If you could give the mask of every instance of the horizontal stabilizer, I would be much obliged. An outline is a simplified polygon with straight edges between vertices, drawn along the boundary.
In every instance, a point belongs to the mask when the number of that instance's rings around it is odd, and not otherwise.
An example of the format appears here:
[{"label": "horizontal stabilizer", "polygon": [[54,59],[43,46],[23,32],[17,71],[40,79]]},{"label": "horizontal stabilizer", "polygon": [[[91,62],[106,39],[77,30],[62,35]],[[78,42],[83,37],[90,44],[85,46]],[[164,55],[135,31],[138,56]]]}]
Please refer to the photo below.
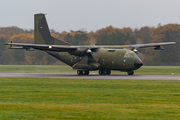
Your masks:
[{"label": "horizontal stabilizer", "polygon": [[22,47],[9,47],[9,49],[25,49]]}]

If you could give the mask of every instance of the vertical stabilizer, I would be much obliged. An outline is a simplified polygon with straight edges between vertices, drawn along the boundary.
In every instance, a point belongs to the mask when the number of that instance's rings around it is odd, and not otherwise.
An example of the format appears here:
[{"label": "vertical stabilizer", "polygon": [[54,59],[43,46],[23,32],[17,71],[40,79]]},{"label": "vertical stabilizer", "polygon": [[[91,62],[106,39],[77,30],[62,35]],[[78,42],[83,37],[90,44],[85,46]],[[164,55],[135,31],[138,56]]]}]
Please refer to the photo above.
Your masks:
[{"label": "vertical stabilizer", "polygon": [[65,41],[60,40],[51,36],[47,22],[44,14],[35,14],[34,17],[34,43],[37,44],[41,44],[56,45],[70,45],[70,44],[65,42]]}]

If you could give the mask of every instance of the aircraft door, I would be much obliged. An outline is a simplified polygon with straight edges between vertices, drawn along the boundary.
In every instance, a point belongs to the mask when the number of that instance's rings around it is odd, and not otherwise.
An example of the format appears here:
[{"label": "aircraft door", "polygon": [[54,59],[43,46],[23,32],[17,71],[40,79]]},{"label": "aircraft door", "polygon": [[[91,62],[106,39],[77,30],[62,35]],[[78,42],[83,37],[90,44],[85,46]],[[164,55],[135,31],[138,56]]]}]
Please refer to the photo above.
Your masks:
[{"label": "aircraft door", "polygon": [[116,55],[114,50],[113,52],[111,51],[112,52],[107,51],[104,56],[103,63],[104,68],[108,69],[112,69],[113,68],[114,69],[116,65]]}]

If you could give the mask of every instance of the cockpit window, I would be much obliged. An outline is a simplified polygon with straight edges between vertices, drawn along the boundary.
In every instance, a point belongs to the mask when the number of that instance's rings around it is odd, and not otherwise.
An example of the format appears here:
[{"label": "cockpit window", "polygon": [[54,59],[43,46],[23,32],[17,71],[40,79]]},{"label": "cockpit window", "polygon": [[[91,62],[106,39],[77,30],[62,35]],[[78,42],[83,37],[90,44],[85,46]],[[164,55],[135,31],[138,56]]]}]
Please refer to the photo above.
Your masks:
[{"label": "cockpit window", "polygon": [[129,50],[125,53],[124,57],[128,58],[131,57],[136,57],[138,55],[133,52],[134,51]]}]

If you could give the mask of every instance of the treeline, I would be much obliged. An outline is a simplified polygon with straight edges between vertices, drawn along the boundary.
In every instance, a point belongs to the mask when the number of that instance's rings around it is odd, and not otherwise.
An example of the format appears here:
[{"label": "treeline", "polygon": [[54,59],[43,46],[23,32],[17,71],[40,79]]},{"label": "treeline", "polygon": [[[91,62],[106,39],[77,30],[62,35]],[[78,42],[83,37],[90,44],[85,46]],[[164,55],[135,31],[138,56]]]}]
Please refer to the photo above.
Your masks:
[{"label": "treeline", "polygon": [[[54,31],[56,30],[51,30],[52,36],[70,43],[74,45],[88,45],[92,44],[101,45],[113,45],[136,44],[144,43],[165,42],[171,42],[173,41],[179,43],[180,35],[180,24],[167,24],[169,25],[160,26],[160,24],[157,28],[153,27],[148,27],[148,26],[133,30],[129,27],[120,29],[110,26],[101,29],[94,32],[78,31],[63,32],[61,33]],[[0,27],[0,64],[7,65],[14,65],[18,64],[23,65],[58,65],[63,63],[56,59],[50,56],[44,52],[37,50],[33,52],[24,50],[12,50],[7,48],[10,46],[5,46],[4,43],[7,42],[30,43],[34,42],[34,30],[26,30],[13,26],[11,27]],[[138,49],[140,55],[143,60],[144,65],[180,65],[180,54],[179,50],[180,46],[179,44],[176,45],[164,46],[165,50],[163,51],[155,50],[152,48],[148,48]]]}]

